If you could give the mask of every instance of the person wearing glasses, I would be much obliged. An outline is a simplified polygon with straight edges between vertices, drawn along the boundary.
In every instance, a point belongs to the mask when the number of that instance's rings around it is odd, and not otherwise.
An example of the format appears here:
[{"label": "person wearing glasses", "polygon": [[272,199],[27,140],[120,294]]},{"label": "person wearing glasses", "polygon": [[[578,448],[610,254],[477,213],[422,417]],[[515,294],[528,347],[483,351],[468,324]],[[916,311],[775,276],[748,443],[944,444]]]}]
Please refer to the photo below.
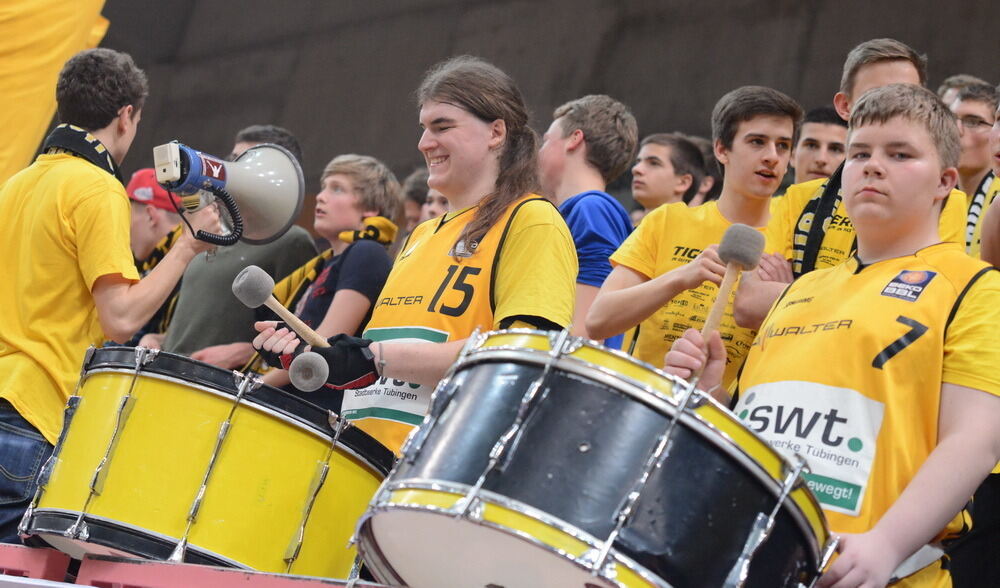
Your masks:
[{"label": "person wearing glasses", "polygon": [[959,163],[959,187],[967,196],[966,248],[968,253],[975,257],[980,257],[980,250],[983,213],[990,204],[990,187],[995,177],[991,167],[992,152],[989,141],[989,132],[996,121],[995,115],[1000,98],[996,88],[987,83],[974,83],[960,89],[956,99],[948,105],[960,122],[959,128],[961,137],[961,155]]}]

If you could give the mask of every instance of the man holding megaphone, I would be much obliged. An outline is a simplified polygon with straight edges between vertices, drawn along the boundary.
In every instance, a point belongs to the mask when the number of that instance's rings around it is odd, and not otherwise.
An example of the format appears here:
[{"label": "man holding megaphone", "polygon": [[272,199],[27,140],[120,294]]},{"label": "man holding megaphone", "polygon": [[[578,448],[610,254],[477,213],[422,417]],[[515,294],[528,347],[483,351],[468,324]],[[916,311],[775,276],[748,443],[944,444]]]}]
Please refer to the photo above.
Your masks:
[{"label": "man holding megaphone", "polygon": [[[61,432],[64,406],[77,381],[86,348],[109,339],[123,343],[150,318],[168,296],[192,257],[213,247],[184,233],[151,273],[139,281],[129,242],[130,209],[118,166],[132,145],[148,91],[146,77],[129,55],[104,48],[79,52],[64,65],[57,84],[58,114],[62,123],[49,135],[37,160],[0,186],[0,215],[9,221],[0,235],[0,273],[8,282],[0,291],[0,403],[0,467],[6,475],[0,490],[0,541],[16,542],[16,526],[32,494],[33,482]],[[192,218],[193,229],[218,231],[218,214],[208,209]]]}]

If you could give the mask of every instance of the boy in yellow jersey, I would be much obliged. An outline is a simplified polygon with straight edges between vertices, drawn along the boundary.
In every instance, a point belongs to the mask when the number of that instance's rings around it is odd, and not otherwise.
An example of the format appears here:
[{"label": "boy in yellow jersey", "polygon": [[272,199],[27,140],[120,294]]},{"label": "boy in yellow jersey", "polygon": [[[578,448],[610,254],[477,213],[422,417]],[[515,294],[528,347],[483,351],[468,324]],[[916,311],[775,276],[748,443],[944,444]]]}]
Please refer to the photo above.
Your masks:
[{"label": "boy in yellow jersey", "polygon": [[966,247],[969,254],[978,258],[980,253],[982,213],[989,205],[996,192],[991,193],[990,189],[996,177],[991,168],[991,152],[989,142],[989,133],[995,122],[995,115],[1000,97],[996,88],[987,83],[971,83],[957,91],[957,98],[949,106],[960,122],[962,154],[959,163],[959,186],[967,195]]},{"label": "boy in yellow jersey", "polygon": [[[812,471],[804,476],[823,507],[832,530],[841,536],[840,552],[819,586],[883,586],[895,577],[901,586],[940,587],[952,585],[936,540],[962,529],[960,510],[1000,457],[1000,376],[994,368],[1000,361],[1000,344],[993,332],[1000,319],[1000,274],[986,263],[967,256],[961,244],[940,241],[938,216],[956,181],[959,149],[956,119],[934,94],[918,85],[894,84],[865,93],[852,114],[843,182],[844,202],[858,234],[857,254],[836,267],[811,272],[792,283],[774,305],[758,334],[735,389],[735,413],[752,429],[778,449],[803,455]],[[667,355],[667,370],[684,378],[704,365],[699,387],[710,390],[722,381],[723,351],[718,334],[709,337],[707,358],[701,334],[691,329]]]},{"label": "boy in yellow jersey", "polygon": [[[841,165],[827,180],[819,179],[790,186],[783,197],[776,200],[768,230],[777,245],[781,256],[791,261],[793,276],[797,278],[815,269],[834,266],[849,258],[854,249],[855,231],[845,211],[841,195]],[[834,97],[834,107],[845,121],[849,118],[855,100],[868,90],[893,83],[926,84],[926,59],[904,43],[891,39],[874,39],[860,44],[850,51],[845,62],[839,91]],[[758,280],[756,273],[747,273],[735,300],[735,315],[737,323],[745,327],[756,328],[786,283]],[[966,210],[964,194],[954,189],[953,197],[947,200],[941,219],[940,233],[943,240],[964,243]]]},{"label": "boy in yellow jersey", "polygon": [[[62,123],[51,132],[35,162],[0,185],[0,216],[10,220],[0,233],[0,272],[5,282],[0,291],[0,541],[16,542],[16,526],[30,500],[37,475],[61,433],[65,404],[77,383],[86,348],[109,339],[126,342],[166,300],[190,259],[210,246],[194,240],[189,232],[182,233],[173,249],[141,281],[129,246],[130,209],[118,166],[127,153],[136,134],[147,89],[146,77],[129,55],[106,49],[96,49],[78,53],[65,64],[57,82],[58,115]],[[194,228],[210,229],[219,225],[213,211],[206,211]]]},{"label": "boy in yellow jersey", "polygon": [[[682,202],[663,205],[648,214],[638,228],[610,258],[614,267],[593,304],[586,320],[591,337],[605,338],[638,326],[633,355],[659,368],[670,343],[690,327],[700,327],[706,319],[725,270],[716,250],[724,232],[734,222],[764,229],[768,221],[771,198],[787,169],[796,129],[803,112],[795,101],[778,91],[758,86],[746,86],[732,91],[720,99],[713,110],[712,125],[716,157],[726,167],[720,199],[693,208]],[[753,331],[735,326],[730,304],[721,324],[730,358],[725,380],[732,381],[752,341]],[[627,340],[624,349],[631,348]]]},{"label": "boy in yellow jersey", "polygon": [[[549,201],[532,193],[537,183],[537,146],[519,90],[509,76],[494,66],[469,56],[444,61],[427,73],[418,92],[422,133],[418,146],[429,167],[428,186],[448,198],[449,213],[418,225],[401,249],[361,339],[340,335],[330,339],[331,348],[313,350],[325,356],[330,367],[329,385],[345,390],[341,414],[397,453],[409,432],[422,421],[431,393],[473,331],[520,327],[559,329],[569,325],[573,314],[577,261],[572,237],[558,210]],[[256,324],[261,332],[253,344],[265,353],[291,355],[299,349],[298,338],[270,322]]]}]

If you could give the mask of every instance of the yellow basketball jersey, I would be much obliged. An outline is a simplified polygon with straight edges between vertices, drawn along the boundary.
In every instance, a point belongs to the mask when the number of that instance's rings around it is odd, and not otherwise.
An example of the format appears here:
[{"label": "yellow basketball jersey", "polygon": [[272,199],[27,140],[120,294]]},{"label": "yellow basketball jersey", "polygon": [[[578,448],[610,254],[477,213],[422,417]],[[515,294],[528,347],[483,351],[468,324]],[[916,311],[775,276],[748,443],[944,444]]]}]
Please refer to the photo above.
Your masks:
[{"label": "yellow basketball jersey", "polygon": [[[625,266],[651,279],[690,263],[707,246],[720,243],[727,228],[732,224],[719,213],[717,202],[713,201],[696,207],[689,207],[682,202],[660,206],[645,217],[642,222],[611,257],[612,264]],[[639,324],[635,336],[634,356],[658,368],[663,368],[665,355],[673,342],[689,328],[702,329],[719,288],[714,284],[707,282],[698,287],[682,292]],[[727,354],[727,365],[723,383],[727,387],[733,382],[753,339],[754,331],[736,325],[732,308],[735,287],[726,307],[719,329]],[[775,250],[773,244],[767,243],[764,251],[769,253]],[[627,350],[631,344],[628,339],[622,347]]]},{"label": "yellow basketball jersey", "polygon": [[[1000,345],[989,329],[999,321],[1000,274],[982,262],[968,257],[959,244],[940,243],[906,256],[861,267],[856,257],[834,268],[812,272],[798,279],[778,300],[757,335],[741,375],[734,413],[778,450],[805,456],[811,471],[805,479],[823,506],[834,533],[859,533],[869,531],[894,502],[936,446],[942,383],[953,383],[1000,395],[1000,379],[994,370],[1000,357]],[[961,531],[963,521],[957,516],[946,531]]]},{"label": "yellow basketball jersey", "polygon": [[[477,328],[485,332],[497,327],[500,320],[513,316],[539,316],[559,325],[568,325],[572,316],[576,270],[575,248],[564,221],[550,201],[530,194],[512,204],[501,219],[473,247],[455,246],[464,227],[474,216],[475,208],[465,209],[419,225],[404,244],[376,304],[363,336],[374,341],[441,343],[466,338]],[[365,389],[345,391],[342,414],[391,449],[398,451],[410,430],[422,421],[433,388],[384,377]],[[526,278],[524,284],[512,284],[514,275]],[[546,279],[536,279],[539,272],[545,272]]]}]

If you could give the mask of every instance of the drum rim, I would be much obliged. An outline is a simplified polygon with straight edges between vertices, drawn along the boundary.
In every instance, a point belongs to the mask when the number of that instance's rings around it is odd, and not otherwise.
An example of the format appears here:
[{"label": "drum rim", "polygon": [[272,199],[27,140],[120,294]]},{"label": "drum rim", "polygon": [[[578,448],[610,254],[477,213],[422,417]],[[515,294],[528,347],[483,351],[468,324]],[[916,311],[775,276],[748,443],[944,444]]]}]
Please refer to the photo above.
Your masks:
[{"label": "drum rim", "polygon": [[[151,551],[142,552],[128,549],[119,544],[96,540],[92,537],[85,540],[75,539],[84,543],[92,543],[130,553],[138,557],[159,561],[166,561],[180,541],[176,538],[116,519],[83,512],[83,521],[89,526],[99,527],[108,532],[142,539],[150,545],[161,545],[165,548],[159,554]],[[58,508],[47,507],[33,509],[30,514],[25,534],[46,540],[41,534],[64,535],[80,515],[80,511]],[[187,543],[184,562],[205,565],[212,565],[253,571],[255,568],[192,543]],[[39,528],[36,523],[47,522],[67,524],[44,528]],[[205,562],[193,561],[188,554],[193,554]]]},{"label": "drum rim", "polygon": [[[245,396],[247,406],[275,417],[287,423],[319,436],[330,443],[336,433],[328,421],[329,414],[333,413],[285,391],[263,384],[261,387]],[[395,461],[394,453],[371,436],[356,426],[348,426],[341,432],[338,442],[338,448],[358,460],[383,478],[390,472]],[[81,374],[81,383],[89,376],[101,373],[135,374],[134,359],[131,365],[124,361],[113,359],[113,355],[128,353],[134,358],[134,347],[111,346],[98,349],[84,363]],[[163,368],[147,365],[139,371],[145,377],[180,384],[203,392],[233,399],[236,391],[234,384],[230,390],[215,382],[185,380]],[[209,373],[233,375],[241,372],[220,368],[174,353],[158,351],[156,357],[192,365]],[[288,409],[270,402],[260,397],[260,390],[288,401]],[[315,413],[311,415],[293,412],[292,407]],[[111,360],[101,356],[112,356]]]},{"label": "drum rim", "polygon": [[[676,399],[667,397],[644,383],[600,365],[565,353],[554,362],[553,367],[572,374],[589,377],[635,399],[668,416],[673,416],[678,406]],[[774,477],[734,439],[698,413],[688,410],[679,419],[715,445],[748,467],[776,498],[782,494],[783,480]],[[548,339],[547,332],[528,329],[509,329],[481,333],[475,346],[453,366],[456,373],[463,368],[500,359],[528,359],[527,363],[544,366],[552,359],[549,355],[539,349],[509,346],[482,347],[490,337],[509,334],[534,335]],[[818,537],[800,505],[788,494],[782,508],[791,508],[793,517],[809,540],[818,559],[832,534],[821,506],[812,491],[803,494],[818,516],[825,536]],[[701,405],[711,404],[718,415],[739,426],[758,441],[758,445],[773,456],[789,470],[793,467],[789,459],[772,447],[754,431],[742,424],[730,410],[704,392],[698,391]],[[657,369],[618,350],[607,349],[593,341],[578,338],[579,346],[610,354],[649,370],[676,385],[688,386],[685,380]],[[600,377],[592,377],[595,371]]]},{"label": "drum rim", "polygon": [[[481,489],[476,496],[499,507],[516,512],[557,530],[587,545],[590,550],[600,550],[601,544],[595,537],[548,513],[524,503],[485,489]],[[372,502],[358,521],[357,532],[359,538],[364,537],[372,542],[375,549],[381,552],[369,523],[377,513],[405,510],[428,512],[438,515],[454,517],[456,513],[452,510],[432,505],[418,505],[393,503],[386,501]],[[587,571],[593,570],[584,563],[563,550],[548,544],[520,530],[496,522],[462,517],[470,523],[488,527],[507,534],[554,554]],[[381,494],[387,495],[400,490],[428,490],[454,494],[460,499],[472,488],[466,484],[443,483],[439,480],[425,479],[408,479],[404,482],[387,485]],[[608,556],[657,588],[673,588],[670,584],[612,546]],[[603,569],[597,575],[602,579],[623,587],[619,581],[606,575]],[[362,548],[363,541],[358,541],[358,549],[363,561]],[[392,573],[401,581],[396,570],[392,568]],[[391,567],[391,563],[383,556],[383,560]]]}]

